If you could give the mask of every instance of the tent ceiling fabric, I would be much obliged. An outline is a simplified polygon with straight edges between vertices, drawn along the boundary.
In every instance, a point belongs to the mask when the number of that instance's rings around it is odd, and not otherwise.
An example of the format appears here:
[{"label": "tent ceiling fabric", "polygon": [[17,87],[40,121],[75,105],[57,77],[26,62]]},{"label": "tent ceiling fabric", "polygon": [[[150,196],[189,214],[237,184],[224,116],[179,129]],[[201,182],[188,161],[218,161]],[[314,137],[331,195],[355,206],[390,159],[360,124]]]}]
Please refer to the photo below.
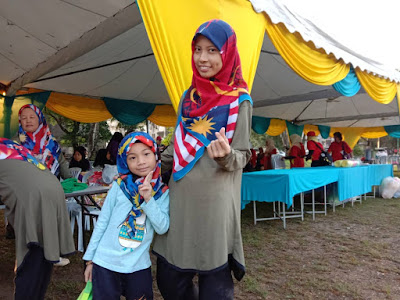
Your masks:
[{"label": "tent ceiling fabric", "polygon": [[339,0],[335,1],[334,5],[330,5],[328,10],[325,1],[313,0],[305,1],[289,0],[250,0],[256,12],[266,12],[274,24],[283,23],[291,33],[298,32],[305,41],[312,41],[316,48],[323,48],[327,54],[332,53],[338,59],[342,58],[346,64],[351,63],[354,68],[358,67],[369,72],[400,83],[400,61],[398,57],[399,41],[395,35],[395,30],[398,26],[397,22],[400,5],[399,1],[395,0],[386,1],[384,5],[379,2],[374,2]]},{"label": "tent ceiling fabric", "polygon": [[[2,36],[0,43],[0,83],[7,85],[30,72],[31,83],[23,86],[64,93],[99,98],[107,97],[159,104],[171,104],[170,100],[159,70],[136,4],[126,0],[100,0],[93,2],[78,0],[44,0],[28,1],[17,0],[4,2],[0,14],[0,29]],[[265,36],[251,95],[254,102],[253,115],[294,121],[300,124],[306,120],[313,124],[316,118],[320,124],[335,127],[367,127],[399,124],[399,110],[397,99],[386,105],[379,104],[363,92],[351,97],[340,96],[331,86],[320,86],[312,84],[297,75],[280,56],[266,34]],[[114,26],[110,26],[110,32],[99,46],[96,37],[105,32],[96,30],[108,21],[112,24],[112,19],[122,15],[124,20],[129,20],[129,26],[116,28],[112,33]],[[382,116],[377,118],[362,119],[362,116],[369,116],[373,114]],[[345,116],[349,120],[337,120]],[[372,64],[381,69],[381,64]],[[395,70],[394,77],[398,75]]]},{"label": "tent ceiling fabric", "polygon": [[[168,96],[149,42],[143,23],[140,24],[89,52],[74,60],[62,67],[44,76],[40,79],[53,77],[68,73],[78,72],[71,75],[63,76],[53,79],[40,81],[27,85],[31,87],[67,93],[71,93],[95,97],[106,97],[145,102],[167,104],[171,103]],[[80,70],[102,66],[106,64],[114,64],[112,65],[82,72]],[[145,57],[131,60],[121,63],[117,62],[139,57],[149,55]]]}]

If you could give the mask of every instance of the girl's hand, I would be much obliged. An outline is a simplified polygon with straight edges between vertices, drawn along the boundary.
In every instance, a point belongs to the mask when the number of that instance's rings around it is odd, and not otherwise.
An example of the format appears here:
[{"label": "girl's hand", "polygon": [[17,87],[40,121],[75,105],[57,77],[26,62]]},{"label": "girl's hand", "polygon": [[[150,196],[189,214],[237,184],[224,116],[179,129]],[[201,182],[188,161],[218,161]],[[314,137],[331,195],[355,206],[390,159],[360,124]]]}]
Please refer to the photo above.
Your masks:
[{"label": "girl's hand", "polygon": [[221,128],[220,132],[216,132],[215,134],[217,138],[216,140],[213,140],[207,148],[207,150],[209,157],[213,159],[216,158],[220,158],[224,157],[230,153],[231,152],[231,148],[229,144],[228,138],[225,135],[225,128]]},{"label": "girl's hand", "polygon": [[151,184],[152,177],[153,175],[153,171],[146,176],[146,177],[143,183],[144,184],[139,185],[139,193],[144,199],[146,203],[151,199],[153,190]]},{"label": "girl's hand", "polygon": [[87,264],[84,274],[85,282],[92,281],[92,274],[93,264],[91,263],[89,264]]}]

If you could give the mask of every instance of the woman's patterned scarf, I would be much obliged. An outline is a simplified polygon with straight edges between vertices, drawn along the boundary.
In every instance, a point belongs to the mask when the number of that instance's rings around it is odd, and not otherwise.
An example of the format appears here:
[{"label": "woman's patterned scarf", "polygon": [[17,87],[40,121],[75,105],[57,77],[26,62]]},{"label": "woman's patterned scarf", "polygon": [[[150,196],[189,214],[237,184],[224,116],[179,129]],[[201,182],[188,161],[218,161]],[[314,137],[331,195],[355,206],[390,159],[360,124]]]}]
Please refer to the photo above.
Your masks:
[{"label": "woman's patterned scarf", "polygon": [[[221,20],[211,20],[201,25],[197,30],[192,42],[192,62],[193,76],[191,85],[183,97],[182,104],[175,133],[174,152],[173,175],[175,182],[187,174],[204,153],[204,149],[209,145],[211,141],[216,139],[215,134],[224,126],[227,138],[231,144],[236,125],[240,103],[244,100],[252,101],[248,94],[247,85],[242,76],[240,59],[236,43],[236,35],[230,25]],[[221,53],[223,67],[213,78],[202,78],[196,68],[193,57],[196,39],[199,35],[203,35],[211,41]]]},{"label": "woman's patterned scarf", "polygon": [[5,159],[13,159],[25,161],[29,162],[33,164],[39,168],[39,169],[44,170],[46,169],[45,166],[38,161],[36,159],[31,153],[29,150],[15,142],[11,140],[4,138],[0,138],[0,160]]},{"label": "woman's patterned scarf", "polygon": [[151,151],[155,154],[155,158],[157,162],[156,166],[153,172],[153,176],[151,182],[153,189],[153,197],[156,201],[169,187],[162,183],[161,174],[161,161],[157,145],[151,136],[143,132],[133,132],[126,136],[121,142],[119,146],[117,158],[117,165],[119,174],[119,178],[116,181],[126,196],[133,204],[132,208],[122,225],[122,231],[128,235],[132,240],[135,236],[136,228],[136,218],[140,217],[143,213],[140,207],[144,200],[140,195],[138,191],[139,184],[142,184],[145,178],[137,176],[130,171],[127,162],[127,156],[133,144],[137,142],[140,142],[150,147]]},{"label": "woman's patterned scarf", "polygon": [[[61,149],[58,143],[55,139],[51,133],[44,116],[40,109],[36,106],[32,104],[28,104],[21,107],[19,111],[19,130],[18,132],[20,141],[23,146],[31,151],[33,155],[51,171],[54,175],[59,176],[59,166],[58,159],[61,153]],[[21,122],[21,112],[26,108],[31,108],[35,112],[39,119],[39,126],[35,132],[31,133],[26,132],[22,127]]]}]

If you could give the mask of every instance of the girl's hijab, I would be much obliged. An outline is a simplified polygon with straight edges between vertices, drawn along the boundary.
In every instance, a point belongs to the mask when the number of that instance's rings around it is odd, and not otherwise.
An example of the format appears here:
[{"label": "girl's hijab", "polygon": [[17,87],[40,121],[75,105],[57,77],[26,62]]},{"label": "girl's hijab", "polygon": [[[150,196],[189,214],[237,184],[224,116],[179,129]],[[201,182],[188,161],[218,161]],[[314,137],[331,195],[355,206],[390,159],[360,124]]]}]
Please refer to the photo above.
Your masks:
[{"label": "girl's hijab", "polygon": [[[178,119],[178,123],[175,131],[173,179],[178,181],[189,172],[197,161],[203,155],[205,147],[212,141],[216,139],[215,132],[219,132],[223,126],[226,130],[226,136],[231,144],[236,125],[240,102],[246,100],[252,101],[248,94],[247,85],[242,76],[241,64],[236,42],[236,34],[230,25],[221,20],[211,20],[201,25],[197,30],[192,41],[192,66],[193,72],[192,83],[182,99],[182,107]],[[193,56],[195,50],[196,40],[199,35],[202,35],[210,40],[220,52],[222,60],[222,68],[213,78],[202,78],[196,68]]]},{"label": "girl's hijab", "polygon": [[74,154],[73,156],[69,165],[70,168],[76,167],[81,168],[82,172],[86,172],[86,171],[90,170],[90,163],[86,158],[86,148],[82,146],[78,146],[74,149],[74,153],[79,152],[82,158],[80,161],[76,161],[74,157]]},{"label": "girl's hijab", "polygon": [[[59,166],[58,159],[61,153],[61,149],[58,143],[55,139],[51,133],[44,116],[41,110],[36,106],[32,104],[28,104],[21,107],[18,114],[19,118],[19,129],[18,133],[22,146],[30,150],[34,156],[50,170],[54,175],[58,176],[59,172]],[[39,119],[39,126],[35,132],[31,133],[26,131],[22,128],[21,121],[21,112],[26,108],[31,108],[35,112]]]},{"label": "girl's hijab", "polygon": [[136,218],[140,217],[143,213],[140,207],[144,200],[140,195],[137,188],[143,183],[145,177],[139,177],[130,171],[127,162],[127,155],[134,144],[140,142],[148,146],[155,155],[155,158],[157,162],[155,169],[153,171],[153,176],[151,182],[153,189],[153,197],[156,201],[169,188],[162,182],[161,175],[161,160],[157,146],[157,145],[151,136],[143,132],[134,132],[127,135],[121,142],[118,150],[117,161],[117,165],[119,177],[116,181],[119,186],[125,195],[133,204],[132,208],[122,225],[122,229],[130,238],[134,238],[136,230]]},{"label": "girl's hijab", "polygon": [[25,161],[29,162],[33,164],[39,168],[39,169],[44,170],[46,169],[45,166],[38,161],[36,159],[31,153],[29,150],[15,142],[11,140],[4,138],[0,138],[0,160],[5,159],[13,159]]}]

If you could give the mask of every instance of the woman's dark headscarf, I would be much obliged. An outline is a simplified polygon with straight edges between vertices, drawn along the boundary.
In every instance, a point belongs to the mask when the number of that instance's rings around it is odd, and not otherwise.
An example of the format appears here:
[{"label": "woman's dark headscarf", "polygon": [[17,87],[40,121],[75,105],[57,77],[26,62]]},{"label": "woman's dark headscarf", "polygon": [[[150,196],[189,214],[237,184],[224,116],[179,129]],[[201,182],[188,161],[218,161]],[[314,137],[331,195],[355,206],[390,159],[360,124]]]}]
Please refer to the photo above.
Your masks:
[{"label": "woman's dark headscarf", "polygon": [[110,141],[106,149],[110,154],[110,159],[114,165],[116,164],[118,149],[119,145],[123,138],[123,135],[119,132],[115,132]]},{"label": "woman's dark headscarf", "polygon": [[79,152],[81,154],[82,158],[79,162],[74,159],[74,157],[73,156],[69,165],[70,168],[77,167],[82,169],[82,173],[83,172],[90,170],[90,163],[86,158],[86,150],[83,146],[79,146],[74,149],[74,155],[75,153],[75,152]]},{"label": "woman's dark headscarf", "polygon": [[94,162],[93,167],[100,166],[104,168],[104,165],[107,164],[113,164],[112,161],[108,160],[107,157],[107,149],[99,149],[98,151]]}]

